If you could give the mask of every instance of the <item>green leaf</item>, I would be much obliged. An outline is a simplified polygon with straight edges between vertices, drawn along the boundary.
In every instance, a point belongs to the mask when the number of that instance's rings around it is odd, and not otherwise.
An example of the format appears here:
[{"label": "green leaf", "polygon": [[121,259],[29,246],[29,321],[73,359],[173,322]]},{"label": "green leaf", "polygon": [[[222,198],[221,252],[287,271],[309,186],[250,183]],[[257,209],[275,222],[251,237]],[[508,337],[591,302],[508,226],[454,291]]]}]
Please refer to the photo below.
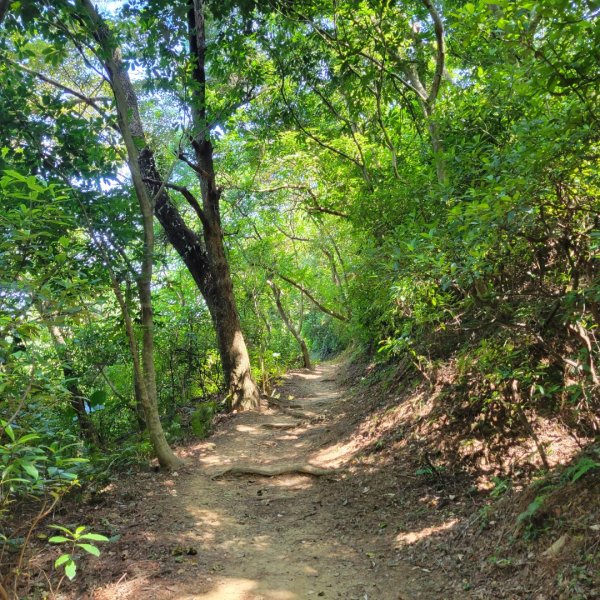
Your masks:
[{"label": "green leaf", "polygon": [[66,553],[60,556],[55,560],[54,565],[56,569],[68,561],[71,560],[71,555],[67,553]]},{"label": "green leaf", "polygon": [[77,546],[81,548],[87,552],[95,556],[100,556],[100,551],[96,546],[92,544],[88,544],[84,543],[85,544],[77,544]]},{"label": "green leaf", "polygon": [[89,397],[88,401],[91,406],[97,406],[101,404],[105,404],[107,399],[107,393],[103,390],[95,390]]},{"label": "green leaf", "polygon": [[595,469],[600,468],[600,463],[588,457],[583,457],[578,461],[573,470],[573,473],[571,479],[573,483],[582,477],[590,471]]},{"label": "green leaf", "polygon": [[66,532],[67,534],[72,535],[72,531],[67,528],[59,525],[53,524],[51,525],[49,525],[49,527],[55,529]]},{"label": "green leaf", "polygon": [[36,480],[39,479],[39,472],[38,470],[32,463],[28,462],[22,462],[21,464],[24,471],[29,475]]},{"label": "green leaf", "polygon": [[71,541],[67,538],[63,536],[54,536],[48,539],[48,541],[51,543],[63,543]]},{"label": "green leaf", "polygon": [[76,464],[86,463],[90,462],[90,460],[86,458],[75,457],[73,458],[62,459],[60,462],[61,465]]},{"label": "green leaf", "polygon": [[65,575],[70,579],[68,580],[73,580],[76,574],[76,566],[75,562],[71,559],[66,563],[65,568]]},{"label": "green leaf", "polygon": [[7,425],[4,429],[9,438],[14,442],[15,442],[15,436],[14,431],[10,425]]},{"label": "green leaf", "polygon": [[89,533],[79,536],[79,539],[83,539],[97,541],[108,542],[109,540],[106,536],[99,534],[92,533]]},{"label": "green leaf", "polygon": [[517,524],[527,520],[531,519],[539,509],[543,506],[546,496],[544,495],[540,495],[535,498],[528,506],[526,510],[518,515],[517,520]]},{"label": "green leaf", "polygon": [[22,444],[28,443],[29,442],[40,438],[41,437],[37,434],[31,433],[32,434],[27,434],[23,436],[22,436],[18,439],[17,443]]}]

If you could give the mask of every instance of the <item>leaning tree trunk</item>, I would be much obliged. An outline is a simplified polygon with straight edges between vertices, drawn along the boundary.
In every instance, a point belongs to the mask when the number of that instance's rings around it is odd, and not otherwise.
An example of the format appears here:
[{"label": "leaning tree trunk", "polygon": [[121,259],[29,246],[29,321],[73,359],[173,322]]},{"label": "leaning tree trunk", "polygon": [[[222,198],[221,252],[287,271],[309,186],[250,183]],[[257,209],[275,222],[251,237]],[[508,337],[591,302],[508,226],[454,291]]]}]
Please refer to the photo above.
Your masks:
[{"label": "leaning tree trunk", "polygon": [[210,274],[204,294],[215,325],[221,358],[229,392],[230,406],[235,409],[254,409],[259,407],[259,393],[251,374],[249,355],[241,329],[228,262],[224,247],[220,213],[220,200],[221,192],[217,186],[213,160],[213,148],[210,137],[206,106],[206,72],[205,59],[206,45],[203,0],[187,0],[190,55],[193,66],[192,77],[195,84],[192,88],[194,92],[191,104],[194,130],[191,138],[196,160],[196,169],[202,192],[202,220],[208,270]]},{"label": "leaning tree trunk", "polygon": [[231,408],[237,410],[251,410],[259,408],[259,392],[251,373],[250,359],[243,335],[235,301],[229,268],[223,245],[220,224],[205,233],[207,251],[212,276],[205,291],[205,298],[214,323],[228,394],[228,401]]},{"label": "leaning tree trunk", "polygon": [[[147,143],[141,121],[136,93],[106,26],[89,0],[81,0],[89,14],[93,11],[92,20],[97,30],[101,27],[106,31],[105,40],[96,38],[102,48],[102,59],[109,74],[118,108],[119,102],[124,105],[119,109],[136,127],[134,148],[137,159],[135,164],[145,185],[147,195],[154,204],[154,213],[164,229],[168,239],[185,263],[207,303],[217,334],[221,359],[229,394],[231,407],[237,409],[250,409],[259,407],[259,396],[257,387],[251,375],[249,356],[241,329],[232,289],[232,284],[222,239],[222,232],[218,210],[218,191],[214,182],[214,170],[212,166],[212,148],[209,141],[210,152],[212,192],[205,196],[206,181],[204,177],[200,178],[203,191],[203,209],[193,198],[191,203],[202,222],[204,239],[198,236],[185,222],[167,193],[168,183],[163,181],[157,168],[153,152]],[[117,94],[115,88],[121,89],[121,99]],[[202,60],[202,73],[204,73],[204,64]],[[204,95],[204,85],[200,95]]]},{"label": "leaning tree trunk", "polygon": [[[135,405],[134,412],[139,432],[142,433],[146,430],[146,426],[145,417],[142,399],[143,395],[142,386],[142,382],[140,378],[143,374],[134,369],[133,376],[133,382]],[[132,306],[132,296],[131,281],[127,277],[126,286],[126,294],[124,300],[127,311],[129,311],[129,307]],[[123,317],[125,318],[125,314],[122,310]]]},{"label": "leaning tree trunk", "polygon": [[160,464],[166,468],[175,468],[181,464],[181,460],[175,455],[167,442],[158,412],[156,381],[154,362],[153,316],[151,298],[151,283],[153,267],[154,240],[153,203],[146,186],[140,166],[139,151],[146,144],[138,108],[137,99],[118,48],[114,46],[110,31],[90,0],[80,0],[93,27],[94,37],[101,47],[103,59],[115,99],[119,129],[126,147],[129,167],[135,192],[141,212],[143,229],[143,252],[141,268],[137,283],[137,289],[141,308],[142,336],[141,366],[139,360],[138,349],[131,319],[117,282],[112,282],[124,315],[134,368],[139,386],[140,398],[144,410],[149,437]]},{"label": "leaning tree trunk", "polygon": [[304,368],[309,369],[313,368],[310,358],[310,354],[307,346],[299,331],[294,325],[285,310],[281,301],[281,291],[271,280],[267,281],[272,291],[278,311],[284,323],[300,347],[302,354]]}]

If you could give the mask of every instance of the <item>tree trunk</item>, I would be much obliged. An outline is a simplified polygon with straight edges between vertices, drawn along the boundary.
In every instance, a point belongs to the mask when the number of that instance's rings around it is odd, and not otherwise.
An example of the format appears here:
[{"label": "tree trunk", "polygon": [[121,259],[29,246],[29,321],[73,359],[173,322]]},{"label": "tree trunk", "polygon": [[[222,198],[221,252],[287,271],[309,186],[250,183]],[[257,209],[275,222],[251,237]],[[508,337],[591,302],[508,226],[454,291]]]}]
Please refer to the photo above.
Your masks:
[{"label": "tree trunk", "polygon": [[134,368],[136,374],[149,437],[161,466],[168,468],[174,468],[180,465],[181,461],[172,451],[165,437],[158,411],[154,359],[153,313],[151,299],[151,286],[154,246],[153,201],[149,196],[140,166],[139,149],[145,147],[145,138],[138,109],[137,98],[125,66],[121,60],[120,50],[114,46],[109,30],[90,0],[80,0],[94,28],[94,37],[100,45],[103,59],[114,95],[117,109],[119,129],[126,147],[129,167],[142,218],[143,230],[143,254],[141,270],[137,283],[137,289],[140,302],[143,333],[142,346],[142,361],[140,366],[137,344],[132,322],[117,281],[112,282],[124,315]]},{"label": "tree trunk", "polygon": [[[141,374],[134,370],[133,375],[133,381],[135,404],[135,416],[139,432],[142,433],[146,430],[146,425],[143,405],[142,400],[142,394],[141,383],[139,379]],[[131,282],[129,278],[127,278],[126,285],[126,294],[124,299],[128,310],[132,305],[132,295]],[[125,318],[124,312],[123,317]]]},{"label": "tree trunk", "polygon": [[[438,182],[442,185],[446,185],[448,181],[445,162],[441,140],[433,135],[438,135],[432,132],[432,141],[434,157],[434,161]],[[437,124],[433,124],[429,129],[437,128]]]},{"label": "tree trunk", "polygon": [[[239,410],[250,410],[259,408],[259,393],[251,374],[250,359],[242,332],[234,296],[229,267],[223,244],[223,237],[218,210],[219,192],[214,185],[214,169],[213,174],[213,190],[206,202],[217,208],[202,212],[203,240],[189,228],[172,202],[164,187],[156,166],[154,156],[150,148],[146,147],[140,152],[140,169],[156,202],[154,211],[166,234],[169,241],[185,263],[208,307],[216,333],[219,351],[231,408]],[[212,168],[212,145],[210,163]]]},{"label": "tree trunk", "polygon": [[448,181],[446,162],[444,155],[443,141],[441,135],[439,124],[435,119],[433,115],[426,111],[426,117],[428,120],[428,124],[427,124],[430,136],[433,154],[434,166],[435,166],[438,183],[442,185],[447,185]]},{"label": "tree trunk", "polygon": [[64,336],[60,328],[46,321],[46,315],[44,314],[43,307],[40,306],[41,312],[41,316],[44,321],[52,339],[55,350],[63,372],[63,379],[70,396],[70,404],[75,413],[81,434],[81,436],[89,442],[96,444],[98,443],[98,434],[86,409],[85,401],[77,383],[78,378],[73,368],[73,365]]},{"label": "tree trunk", "polygon": [[149,437],[160,464],[165,468],[169,469],[178,467],[182,462],[172,451],[165,437],[160,420],[156,398],[150,395],[153,388],[146,383],[147,376],[140,361],[138,345],[133,323],[127,302],[109,265],[109,272],[112,286],[122,314],[133,365],[136,400],[140,402],[145,416],[145,427],[148,431]]},{"label": "tree trunk", "polygon": [[312,370],[313,367],[310,358],[310,354],[307,346],[299,331],[296,328],[287,314],[281,302],[281,290],[270,280],[267,282],[271,289],[275,300],[278,311],[284,323],[299,345],[302,353],[303,364],[304,368]]},{"label": "tree trunk", "polygon": [[0,0],[0,24],[1,24],[5,17],[12,2],[12,0]]},{"label": "tree trunk", "polygon": [[141,384],[139,380],[139,376],[138,372],[134,370],[133,379],[134,390],[135,404],[135,416],[139,432],[142,433],[146,430],[146,425],[143,405],[142,398],[142,393]]},{"label": "tree trunk", "polygon": [[[426,120],[431,142],[434,163],[438,184],[447,185],[448,179],[446,164],[443,148],[443,141],[438,122],[434,115],[434,109],[440,90],[444,73],[446,56],[445,33],[442,19],[440,14],[431,0],[422,0],[423,5],[427,8],[433,24],[436,42],[435,72],[428,91],[425,86],[416,64],[408,64],[403,67],[404,74],[411,85],[411,91],[415,92]],[[418,38],[415,38],[415,43],[419,44]]]},{"label": "tree trunk", "polygon": [[[121,107],[134,127],[134,146],[136,161],[130,156],[130,166],[139,170],[146,192],[154,206],[154,213],[165,231],[169,241],[185,263],[207,304],[216,330],[221,360],[230,399],[230,406],[235,409],[253,409],[259,407],[259,393],[251,374],[249,357],[236,308],[229,268],[225,252],[219,213],[219,201],[220,193],[215,184],[214,169],[212,165],[212,148],[206,131],[199,137],[205,140],[199,155],[211,165],[207,176],[200,176],[203,200],[203,210],[197,207],[203,228],[203,238],[199,237],[185,222],[171,200],[157,168],[153,152],[147,144],[141,121],[136,94],[126,70],[122,64],[104,23],[89,0],[81,0],[98,32],[101,27],[107,31],[102,40],[94,33],[102,48],[104,65],[108,72],[117,103],[121,102],[126,108]],[[198,93],[202,107],[205,95],[203,46],[202,61],[196,60],[195,76],[201,70],[203,83]],[[195,31],[195,8],[188,2],[190,25],[190,32]],[[204,36],[204,23],[202,19],[201,30]],[[116,92],[119,88],[122,101]],[[198,57],[197,52],[193,50],[193,56]],[[142,300],[142,307],[148,303]],[[194,143],[196,150],[200,144]]]},{"label": "tree trunk", "polygon": [[210,138],[206,107],[206,82],[205,59],[206,45],[203,0],[187,0],[190,55],[193,66],[194,94],[191,104],[194,129],[192,140],[197,166],[196,172],[200,183],[202,195],[202,209],[201,213],[206,260],[209,273],[203,293],[214,321],[231,409],[259,409],[259,393],[251,374],[249,357],[242,331],[233,291],[233,286],[224,246],[220,215],[220,200],[221,192],[217,186],[213,160],[213,148]]},{"label": "tree trunk", "polygon": [[161,466],[168,469],[179,467],[182,461],[174,454],[167,441],[161,424],[156,400],[156,396],[152,397],[149,392],[150,387],[146,385],[146,379],[142,364],[140,363],[138,346],[133,323],[129,310],[117,281],[111,273],[111,280],[114,292],[121,310],[124,321],[126,333],[132,358],[134,374],[134,384],[145,415],[145,423],[151,443]]},{"label": "tree trunk", "polygon": [[435,73],[425,103],[425,115],[428,120],[428,128],[430,133],[436,171],[438,182],[442,185],[447,185],[448,180],[445,157],[443,151],[443,142],[439,125],[433,114],[435,104],[437,100],[442,82],[445,67],[446,51],[444,25],[440,14],[431,0],[422,0],[429,13],[433,23],[436,40],[436,62]]},{"label": "tree trunk", "polygon": [[254,410],[259,408],[259,392],[251,373],[250,359],[243,335],[234,297],[228,266],[225,260],[220,280],[207,290],[205,297],[216,329],[218,345],[225,378],[225,382],[228,392],[228,402],[231,409],[236,410]]}]

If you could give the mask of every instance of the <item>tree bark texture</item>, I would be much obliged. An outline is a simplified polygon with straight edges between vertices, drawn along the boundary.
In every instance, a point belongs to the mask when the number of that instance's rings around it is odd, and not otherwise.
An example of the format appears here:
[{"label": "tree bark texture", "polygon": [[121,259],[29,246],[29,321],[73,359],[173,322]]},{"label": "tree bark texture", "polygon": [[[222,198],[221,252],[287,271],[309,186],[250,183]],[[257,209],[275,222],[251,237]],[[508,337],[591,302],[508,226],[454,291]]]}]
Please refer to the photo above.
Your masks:
[{"label": "tree bark texture", "polygon": [[[136,159],[132,160],[129,148],[131,172],[138,171],[147,197],[153,206],[154,214],[164,229],[168,239],[185,263],[206,302],[216,331],[220,355],[231,409],[254,409],[259,407],[259,393],[251,374],[249,355],[242,332],[233,292],[233,287],[224,246],[219,211],[220,192],[216,186],[211,144],[205,118],[205,89],[204,40],[199,51],[196,40],[192,43],[191,50],[194,63],[194,80],[198,83],[193,113],[196,130],[192,140],[198,164],[197,171],[202,192],[202,208],[194,200],[194,207],[202,223],[202,238],[188,226],[171,200],[157,167],[154,154],[147,143],[140,115],[136,94],[126,70],[120,60],[119,53],[108,38],[101,42],[104,54],[103,58],[117,102],[121,102],[120,119],[126,114],[133,138],[133,149]],[[197,40],[196,31],[204,39],[203,5],[199,2],[193,3],[187,3],[190,38]],[[96,11],[96,22],[107,28]],[[94,10],[90,0],[79,0]],[[196,17],[201,16],[200,28],[196,29]],[[142,300],[142,307],[148,309],[149,302]],[[143,192],[136,187],[136,194]]]},{"label": "tree bark texture", "polygon": [[158,410],[155,366],[154,359],[153,315],[151,297],[151,285],[154,257],[153,201],[150,197],[144,180],[139,158],[139,149],[145,147],[145,137],[139,113],[137,98],[125,66],[121,60],[120,49],[114,45],[109,29],[90,0],[80,0],[91,22],[94,36],[101,48],[103,61],[108,74],[117,109],[118,125],[126,147],[129,167],[142,218],[143,232],[143,255],[137,287],[141,310],[142,332],[141,366],[132,321],[117,283],[115,288],[124,316],[135,371],[149,436],[160,464],[166,468],[174,468],[181,464],[180,459],[174,454],[165,437]]},{"label": "tree bark texture", "polygon": [[193,123],[192,141],[202,196],[202,207],[200,215],[203,227],[203,238],[208,271],[202,292],[209,308],[216,330],[219,348],[229,394],[230,406],[234,409],[255,409],[259,407],[259,393],[251,374],[250,359],[242,331],[233,291],[233,286],[224,245],[220,214],[220,190],[217,186],[213,160],[213,148],[210,138],[206,106],[206,76],[205,57],[206,47],[204,13],[204,2],[200,0],[188,0],[188,27],[190,43],[190,56],[193,66],[194,94],[191,104]]}]

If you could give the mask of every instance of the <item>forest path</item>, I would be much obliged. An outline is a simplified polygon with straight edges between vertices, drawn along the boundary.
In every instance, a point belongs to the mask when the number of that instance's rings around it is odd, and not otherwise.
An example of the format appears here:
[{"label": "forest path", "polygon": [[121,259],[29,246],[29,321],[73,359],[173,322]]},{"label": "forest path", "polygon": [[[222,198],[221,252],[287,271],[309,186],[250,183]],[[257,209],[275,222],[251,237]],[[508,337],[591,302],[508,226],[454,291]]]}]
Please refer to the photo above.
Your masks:
[{"label": "forest path", "polygon": [[[372,511],[360,501],[369,490],[348,471],[356,448],[350,435],[339,435],[353,429],[344,410],[345,397],[337,380],[339,365],[325,363],[312,371],[302,370],[289,373],[278,390],[280,407],[265,406],[260,413],[240,413],[222,422],[213,436],[195,446],[184,470],[163,479],[164,490],[150,494],[155,516],[143,533],[143,544],[154,541],[167,557],[133,566],[117,585],[108,585],[94,598],[170,598],[180,600],[298,600],[316,598],[354,600],[403,600],[439,597],[420,582],[413,568],[402,562],[389,546],[381,547],[383,535],[376,523],[365,528]],[[295,466],[306,465],[320,469],[341,469],[319,477],[293,472],[272,477],[223,471],[230,468]],[[355,487],[357,496],[346,495],[344,485]]]}]

